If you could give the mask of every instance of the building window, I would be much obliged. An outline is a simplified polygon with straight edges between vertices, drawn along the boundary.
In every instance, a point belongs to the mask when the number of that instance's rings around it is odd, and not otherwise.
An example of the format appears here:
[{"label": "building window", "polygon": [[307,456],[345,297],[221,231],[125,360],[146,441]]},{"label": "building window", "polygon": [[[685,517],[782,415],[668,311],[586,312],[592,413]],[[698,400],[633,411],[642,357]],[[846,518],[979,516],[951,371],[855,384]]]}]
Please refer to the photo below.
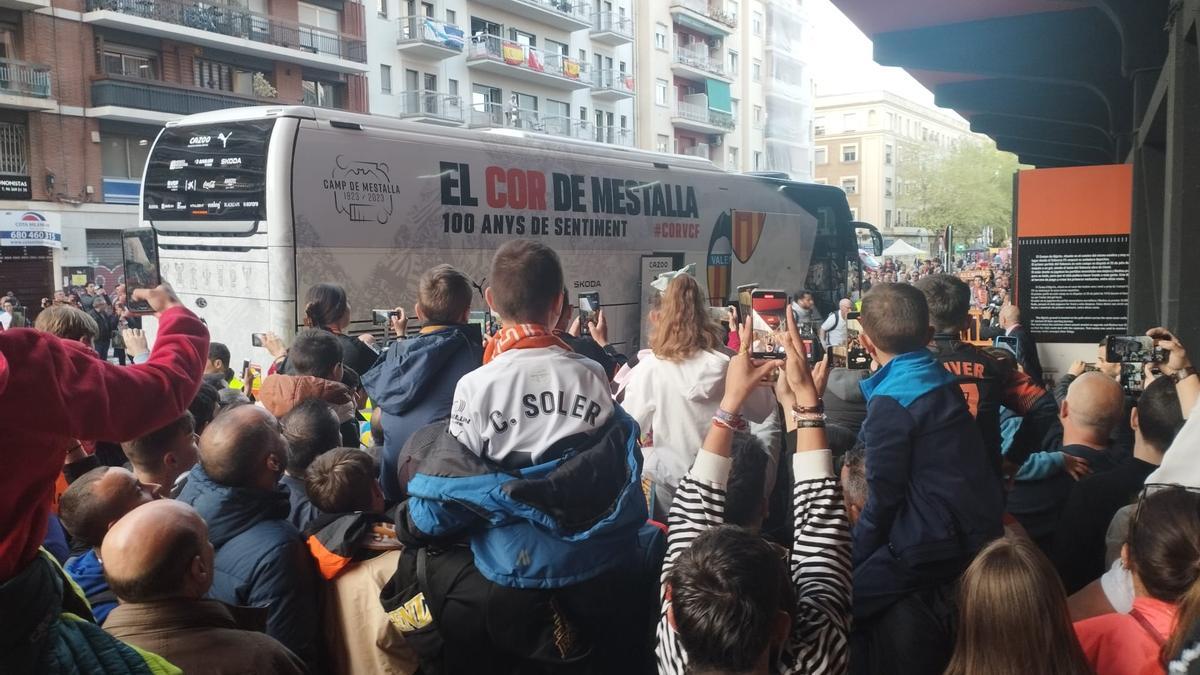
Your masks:
[{"label": "building window", "polygon": [[29,175],[25,124],[8,122],[0,122],[0,174],[6,174]]},{"label": "building window", "polygon": [[889,198],[893,196],[893,178],[887,177],[884,181],[884,196]]},{"label": "building window", "polygon": [[107,178],[130,179],[140,179],[154,138],[154,132],[149,132],[143,135],[131,135],[102,132],[102,158],[102,176]]},{"label": "building window", "polygon": [[[314,50],[319,53],[340,53],[343,46],[339,37],[340,25],[340,12],[300,2],[298,6],[298,23],[302,24],[298,32],[299,43],[302,48]],[[318,31],[310,30],[309,27],[321,29]]]},{"label": "building window", "polygon": [[662,79],[656,79],[655,84],[655,102],[657,105],[664,106],[668,105],[668,93],[669,81]]},{"label": "building window", "polygon": [[106,44],[103,55],[104,70],[107,75],[153,80],[159,79],[158,72],[157,55],[151,52],[121,45]]},{"label": "building window", "polygon": [[381,93],[386,94],[392,94],[392,69],[390,65],[385,64],[381,64],[380,69]]},{"label": "building window", "polygon": [[762,73],[762,62],[758,59],[754,59],[752,62],[752,82],[760,82]]},{"label": "building window", "polygon": [[448,8],[445,12],[446,19],[446,23],[453,25],[457,25],[457,16],[455,11]]},{"label": "building window", "polygon": [[839,184],[847,195],[855,194],[857,193],[858,179],[856,176],[842,177]]},{"label": "building window", "polygon": [[669,136],[661,134],[657,134],[656,137],[656,150],[659,152],[665,153],[669,152],[670,140]]},{"label": "building window", "polygon": [[302,84],[303,96],[302,105],[332,108],[344,108],[344,87],[341,83],[310,79],[303,79]]},{"label": "building window", "polygon": [[728,164],[727,168],[730,170],[736,171],[740,169],[739,156],[739,148],[735,146],[730,146],[728,154]]},{"label": "building window", "polygon": [[889,210],[885,210],[885,228],[892,228],[892,218],[893,214],[892,210],[888,209]]},{"label": "building window", "polygon": [[447,83],[448,87],[447,93],[452,96],[459,96],[459,81],[456,79],[448,79]]},{"label": "building window", "polygon": [[858,162],[858,148],[857,144],[841,145],[841,161],[844,163]]},{"label": "building window", "polygon": [[761,36],[763,33],[763,26],[764,22],[762,13],[755,10],[752,14],[752,34],[755,36]]},{"label": "building window", "polygon": [[388,0],[377,0],[377,12],[379,17],[386,18],[388,15]]},{"label": "building window", "polygon": [[884,149],[884,161],[885,165],[892,165],[894,160],[894,150],[893,145],[889,144],[885,144]]},{"label": "building window", "polygon": [[852,112],[843,114],[843,131],[848,132],[855,131],[857,128],[857,114]]},{"label": "building window", "polygon": [[813,132],[814,136],[824,136],[826,132],[825,123],[824,118],[816,118],[813,122]]},{"label": "building window", "polygon": [[661,23],[655,23],[654,43],[655,49],[666,51],[668,48],[668,44],[667,40],[668,30],[666,25]]},{"label": "building window", "polygon": [[739,65],[739,53],[733,50],[729,50],[728,54],[730,74],[736,76]]},{"label": "building window", "polygon": [[814,151],[814,160],[817,165],[823,165],[828,163],[828,155],[827,148],[823,147],[817,147]]},{"label": "building window", "polygon": [[755,104],[752,108],[752,119],[755,127],[761,127],[764,119],[763,112],[763,107]]},{"label": "building window", "polygon": [[739,12],[739,3],[735,0],[728,0],[726,3],[725,10],[736,25]]},{"label": "building window", "polygon": [[760,151],[754,151],[753,156],[753,170],[758,171],[762,171],[765,167],[763,161],[763,153]]},{"label": "building window", "polygon": [[236,66],[206,59],[193,59],[193,83],[196,87],[232,92],[249,96],[254,96],[253,79],[256,72]]}]

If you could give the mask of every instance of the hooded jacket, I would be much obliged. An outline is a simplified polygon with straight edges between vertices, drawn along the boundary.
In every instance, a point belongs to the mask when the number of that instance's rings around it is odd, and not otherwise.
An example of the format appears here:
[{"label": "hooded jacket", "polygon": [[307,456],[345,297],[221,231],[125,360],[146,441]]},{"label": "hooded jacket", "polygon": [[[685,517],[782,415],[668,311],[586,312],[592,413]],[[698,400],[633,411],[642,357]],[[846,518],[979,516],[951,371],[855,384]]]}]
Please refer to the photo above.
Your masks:
[{"label": "hooded jacket", "polygon": [[282,417],[304,400],[315,398],[328,402],[338,414],[339,423],[343,423],[353,418],[354,410],[354,401],[348,388],[342,383],[312,376],[302,375],[287,375],[275,373],[265,378],[261,384],[258,399],[268,411],[278,418]]},{"label": "hooded jacket", "polygon": [[[646,474],[658,483],[674,488],[690,469],[724,393],[725,375],[731,357],[718,351],[700,351],[682,362],[659,359],[652,353],[639,353],[638,365],[629,372],[622,405],[648,438],[645,454]],[[763,423],[776,408],[774,393],[767,387],[759,387],[746,401],[742,413],[750,422]]]},{"label": "hooded jacket", "polygon": [[900,354],[860,384],[867,401],[867,415],[859,438],[864,442],[868,491],[867,501],[853,530],[854,617],[868,618],[905,593],[953,581],[982,545],[1002,534],[1003,491],[980,434],[954,378],[927,350]]},{"label": "hooded jacket", "polygon": [[308,546],[324,581],[323,606],[324,616],[323,626],[330,671],[334,675],[369,673],[377,675],[410,675],[417,670],[417,657],[380,602],[380,594],[397,569],[402,549],[390,517],[382,514],[359,512],[323,515],[312,523],[306,532]]},{"label": "hooded jacket", "polygon": [[411,435],[421,428],[449,416],[456,386],[461,377],[479,367],[482,361],[482,337],[477,325],[443,327],[394,344],[388,350],[385,356],[363,375],[362,382],[374,405],[381,409],[384,434],[384,450],[381,457],[380,483],[385,499],[399,501],[406,497],[397,478],[401,450]]},{"label": "hooded jacket", "polygon": [[0,582],[13,576],[34,559],[45,534],[57,477],[62,473],[65,453],[77,441],[125,441],[144,435],[178,418],[188,407],[200,384],[208,348],[208,330],[194,315],[181,306],[165,310],[158,319],[158,333],[147,363],[125,367],[102,362],[91,348],[32,329],[13,329],[0,332],[0,427],[5,430],[4,452],[0,454]]},{"label": "hooded jacket", "polygon": [[210,597],[235,606],[267,607],[269,611],[266,632],[311,665],[315,665],[318,609],[315,569],[300,533],[287,519],[290,508],[287,491],[282,486],[271,492],[247,488],[231,487],[215,483],[198,464],[192,471],[178,499],[194,507],[209,527],[209,538],[215,549],[214,577]]},{"label": "hooded jacket", "polygon": [[574,585],[614,569],[641,566],[644,560],[639,532],[647,525],[647,507],[640,483],[642,458],[638,444],[638,428],[633,419],[617,406],[608,422],[593,434],[567,437],[545,452],[545,462],[509,472],[472,452],[435,424],[414,436],[410,450],[418,472],[408,484],[409,499],[397,511],[397,532],[403,542],[420,547],[433,540],[469,542],[477,571],[494,583],[505,587],[553,589]]}]

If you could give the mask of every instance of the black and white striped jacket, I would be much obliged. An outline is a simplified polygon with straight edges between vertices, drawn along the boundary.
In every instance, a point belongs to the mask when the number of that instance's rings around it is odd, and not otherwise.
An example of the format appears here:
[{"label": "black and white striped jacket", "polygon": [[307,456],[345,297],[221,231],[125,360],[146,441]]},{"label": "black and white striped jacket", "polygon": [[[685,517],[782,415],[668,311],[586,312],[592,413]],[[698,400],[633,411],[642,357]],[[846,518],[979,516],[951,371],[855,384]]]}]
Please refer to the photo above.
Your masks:
[{"label": "black and white striped jacket", "polygon": [[[795,529],[790,564],[797,605],[789,643],[782,650],[772,672],[802,675],[841,675],[847,671],[851,597],[851,539],[840,485],[833,473],[830,450],[798,452],[793,458]],[[661,616],[657,630],[656,651],[659,675],[685,675],[688,657],[668,622],[664,583],[676,559],[702,532],[723,524],[725,489],[732,460],[701,450],[687,476],[681,481],[668,517],[668,547],[660,589]]]}]

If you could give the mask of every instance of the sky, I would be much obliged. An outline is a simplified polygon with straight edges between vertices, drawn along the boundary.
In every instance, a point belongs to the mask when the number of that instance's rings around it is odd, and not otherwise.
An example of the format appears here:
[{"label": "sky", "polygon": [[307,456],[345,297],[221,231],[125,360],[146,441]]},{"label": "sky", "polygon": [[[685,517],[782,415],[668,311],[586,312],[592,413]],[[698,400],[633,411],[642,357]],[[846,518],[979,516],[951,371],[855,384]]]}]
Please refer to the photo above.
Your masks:
[{"label": "sky", "polygon": [[829,0],[810,0],[808,4],[809,34],[809,60],[818,95],[880,90],[885,90],[927,105],[933,105],[933,95],[902,69],[880,66],[873,61],[871,41]]}]

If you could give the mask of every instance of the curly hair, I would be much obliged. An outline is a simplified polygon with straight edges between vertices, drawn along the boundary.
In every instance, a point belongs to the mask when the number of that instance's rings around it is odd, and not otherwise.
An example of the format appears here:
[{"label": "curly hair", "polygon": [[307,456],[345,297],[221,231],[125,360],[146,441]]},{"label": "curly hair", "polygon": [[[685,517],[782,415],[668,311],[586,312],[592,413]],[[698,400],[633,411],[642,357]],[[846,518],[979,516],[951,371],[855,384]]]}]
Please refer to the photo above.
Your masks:
[{"label": "curly hair", "polygon": [[718,325],[708,314],[705,295],[697,281],[690,275],[682,274],[671,280],[663,294],[651,335],[650,345],[656,357],[669,361],[684,361],[699,351],[719,349],[723,343]]}]

